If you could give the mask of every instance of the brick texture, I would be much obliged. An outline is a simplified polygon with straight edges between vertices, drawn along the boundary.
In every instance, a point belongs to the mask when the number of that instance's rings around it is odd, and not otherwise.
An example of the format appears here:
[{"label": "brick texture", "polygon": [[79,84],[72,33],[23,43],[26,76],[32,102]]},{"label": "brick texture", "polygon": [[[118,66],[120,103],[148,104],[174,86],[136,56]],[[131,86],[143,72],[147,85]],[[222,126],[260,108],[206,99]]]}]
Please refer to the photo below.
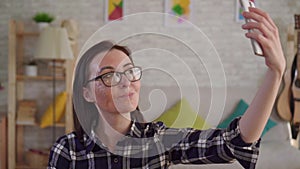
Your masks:
[{"label": "brick texture", "polygon": [[[254,56],[248,39],[244,38],[244,31],[240,29],[243,22],[235,22],[235,0],[195,0],[193,6],[195,13],[191,22],[204,33],[202,34],[191,28],[168,28],[164,26],[163,18],[153,19],[145,17],[141,22],[134,22],[125,26],[121,26],[114,29],[108,29],[108,32],[104,34],[99,34],[102,38],[114,36],[116,41],[119,41],[124,31],[139,31],[142,29],[146,30],[161,31],[168,35],[177,35],[171,37],[154,34],[145,34],[138,36],[132,36],[124,40],[123,43],[129,46],[133,51],[133,56],[137,63],[145,68],[142,84],[147,85],[159,85],[163,86],[186,85],[195,85],[204,87],[208,87],[212,84],[219,86],[225,85],[222,79],[225,75],[227,87],[251,87],[259,85],[266,70],[263,58]],[[32,17],[36,12],[43,11],[51,13],[55,15],[56,19],[53,24],[58,26],[62,19],[69,18],[75,19],[78,23],[80,31],[79,47],[82,47],[89,37],[98,29],[107,24],[104,21],[104,0],[0,0],[0,81],[4,84],[5,90],[0,91],[0,107],[7,104],[7,75],[8,35],[8,24],[10,19],[24,20],[33,24]],[[259,6],[270,14],[279,28],[282,39],[283,49],[285,46],[286,28],[288,24],[293,23],[293,15],[300,11],[300,0],[259,0]],[[143,12],[164,12],[164,0],[126,0],[125,7],[125,14],[128,15]],[[52,139],[50,137],[51,129],[42,130],[29,128],[26,132],[34,133],[30,136],[25,137],[26,147],[47,148],[51,143]],[[34,84],[25,93],[26,96],[36,98],[32,94],[43,96],[38,103],[40,108],[40,112],[43,113],[50,102],[51,89],[51,84],[46,85]],[[193,45],[188,46],[181,42],[184,39],[188,39],[189,43]],[[218,51],[219,58],[215,56],[212,46]],[[197,56],[190,49],[191,46],[194,50],[200,51]],[[63,130],[58,130],[56,135],[62,135]],[[39,88],[40,92],[34,92],[34,88]],[[204,38],[208,37],[212,45]],[[33,50],[29,45],[29,53]],[[177,41],[174,37],[180,37]]]},{"label": "brick texture", "polygon": [[[253,56],[249,40],[243,37],[245,32],[241,29],[242,22],[235,22],[235,0],[226,1],[214,0],[195,0],[193,6],[195,13],[192,20],[193,24],[202,30],[212,43],[219,54],[226,78],[226,82],[228,86],[259,86],[266,69],[263,58]],[[86,40],[99,28],[105,25],[104,18],[104,0],[90,0],[86,1],[76,0],[65,0],[61,1],[55,0],[28,0],[24,1],[14,0],[0,0],[0,7],[0,79],[6,87],[5,90],[0,91],[0,105],[6,104],[7,92],[7,66],[8,44],[8,23],[10,19],[18,19],[30,22],[33,15],[39,11],[44,11],[52,13],[57,17],[53,25],[58,25],[61,20],[65,18],[72,18],[78,21],[80,32],[79,46],[82,47]],[[137,62],[141,65],[147,67],[151,61],[151,65],[165,71],[160,71],[161,76],[156,76],[155,71],[148,71],[148,77],[142,81],[146,84],[157,83],[161,85],[174,85],[174,79],[188,86],[192,81],[201,86],[211,86],[210,80],[215,80],[217,85],[224,85],[218,82],[218,76],[223,76],[222,72],[217,72],[215,79],[210,79],[208,69],[212,70],[220,65],[213,61],[204,64],[204,63],[179,41],[161,36],[145,36],[135,37],[125,41],[135,52]],[[293,23],[293,15],[300,10],[300,2],[297,0],[265,0],[259,2],[258,6],[268,12],[275,21],[279,28],[282,38],[283,48],[285,48],[286,27],[289,23]],[[206,58],[209,54],[209,51],[205,52],[207,48],[207,44],[202,45],[203,40],[195,38],[191,32],[191,28],[166,28],[163,24],[163,19],[159,20],[148,20],[144,19],[149,25],[153,25],[153,30],[163,30],[179,34],[195,44],[200,44],[196,47],[198,51],[204,51],[198,56]],[[126,0],[125,7],[125,15],[134,14],[140,12],[164,12],[164,0]],[[131,25],[120,27],[117,30],[110,32],[117,37],[122,30],[134,30],[142,26],[139,22]],[[164,77],[167,73],[171,74],[172,78]],[[156,48],[152,50],[148,48]]]}]

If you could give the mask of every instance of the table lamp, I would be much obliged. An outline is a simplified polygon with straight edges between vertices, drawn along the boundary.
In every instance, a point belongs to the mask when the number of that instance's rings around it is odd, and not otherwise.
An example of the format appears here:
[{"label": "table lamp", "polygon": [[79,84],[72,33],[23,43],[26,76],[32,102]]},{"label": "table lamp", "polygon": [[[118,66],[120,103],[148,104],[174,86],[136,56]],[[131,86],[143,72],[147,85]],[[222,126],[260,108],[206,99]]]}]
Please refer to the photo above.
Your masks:
[{"label": "table lamp", "polygon": [[56,129],[55,127],[56,123],[55,119],[56,109],[55,105],[56,97],[56,61],[59,60],[73,59],[74,57],[72,51],[70,41],[69,43],[67,32],[65,28],[57,27],[46,27],[48,28],[44,28],[42,32],[41,32],[37,42],[37,45],[34,57],[37,59],[42,59],[51,60],[53,63],[53,74],[52,72],[53,80],[53,112],[53,141],[55,141],[56,137]]}]

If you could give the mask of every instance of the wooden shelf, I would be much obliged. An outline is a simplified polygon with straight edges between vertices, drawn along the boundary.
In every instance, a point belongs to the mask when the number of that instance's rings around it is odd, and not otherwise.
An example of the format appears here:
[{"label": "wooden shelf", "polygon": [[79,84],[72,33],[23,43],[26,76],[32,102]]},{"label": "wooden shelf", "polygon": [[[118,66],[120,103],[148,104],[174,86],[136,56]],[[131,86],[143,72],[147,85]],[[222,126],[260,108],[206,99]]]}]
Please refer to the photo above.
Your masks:
[{"label": "wooden shelf", "polygon": [[27,36],[38,37],[39,35],[39,33],[37,32],[19,32],[18,31],[17,36]]},{"label": "wooden shelf", "polygon": [[45,166],[37,167],[33,167],[28,165],[22,164],[24,165],[18,165],[17,164],[16,169],[43,169],[47,167]]},{"label": "wooden shelf", "polygon": [[[54,78],[51,76],[29,76],[21,75],[17,75],[17,80],[21,80],[19,81],[26,80],[47,80],[52,81]],[[60,80],[58,81],[65,80],[65,77],[63,77],[59,76],[61,77],[56,77],[55,80]]]},{"label": "wooden shelf", "polygon": [[57,123],[56,122],[55,127],[65,127],[65,123]]},{"label": "wooden shelf", "polygon": [[1,160],[0,164],[0,168],[2,169],[7,168],[7,120],[6,116],[2,116],[0,113],[0,162]]},{"label": "wooden shelf", "polygon": [[[12,20],[9,22],[8,41],[8,73],[9,71],[8,80],[8,104],[7,108],[8,112],[8,118],[7,122],[8,126],[7,137],[7,165],[5,168],[12,169],[35,169],[46,168],[46,166],[34,167],[27,165],[24,161],[24,157],[26,157],[27,153],[24,149],[27,143],[24,137],[28,136],[29,132],[24,130],[27,127],[34,127],[32,128],[41,131],[39,123],[29,119],[27,124],[25,123],[27,120],[19,120],[19,125],[17,119],[18,105],[18,101],[23,100],[26,88],[32,88],[35,86],[27,86],[32,81],[45,86],[45,82],[47,83],[54,80],[52,75],[51,66],[46,67],[39,73],[42,74],[35,77],[23,75],[24,69],[24,64],[28,58],[25,53],[30,51],[25,47],[32,47],[31,51],[35,50],[33,45],[31,42],[32,40],[36,41],[40,34],[38,30],[21,21]],[[65,83],[65,89],[68,94],[71,94],[72,79],[73,69],[75,64],[74,60],[63,60],[62,63],[54,66],[62,65],[64,69],[63,71],[56,71],[56,75],[55,80]],[[62,127],[58,129],[64,129],[66,133],[73,131],[72,102],[71,97],[67,97],[66,111],[63,122],[56,123],[54,127]],[[77,56],[77,39],[75,39],[75,43],[72,44],[72,50],[75,56]],[[52,125],[51,127],[46,129],[54,129]],[[36,165],[45,165],[41,163]],[[26,43],[28,39],[30,43]],[[48,95],[50,94],[44,93]]]},{"label": "wooden shelf", "polygon": [[[23,125],[20,121],[20,123],[16,122],[16,125],[21,126],[32,126],[39,127],[39,124],[38,123],[32,124],[27,124],[23,123]],[[57,123],[56,122],[55,127],[65,127],[65,123]],[[49,127],[53,127],[55,126],[51,126]]]}]

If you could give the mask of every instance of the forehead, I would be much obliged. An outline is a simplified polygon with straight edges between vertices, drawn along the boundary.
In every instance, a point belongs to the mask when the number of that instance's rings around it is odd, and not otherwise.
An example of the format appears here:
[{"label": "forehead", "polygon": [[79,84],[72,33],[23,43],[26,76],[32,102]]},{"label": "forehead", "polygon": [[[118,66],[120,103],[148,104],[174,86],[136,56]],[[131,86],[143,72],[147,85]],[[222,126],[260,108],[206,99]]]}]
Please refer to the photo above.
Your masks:
[{"label": "forehead", "polygon": [[123,64],[124,65],[131,62],[129,58],[125,53],[121,51],[116,49],[113,49],[107,52],[103,52],[96,55],[92,60],[89,67],[90,67],[90,72],[92,72],[96,73],[100,71],[102,67],[110,66],[117,70],[123,68]]}]

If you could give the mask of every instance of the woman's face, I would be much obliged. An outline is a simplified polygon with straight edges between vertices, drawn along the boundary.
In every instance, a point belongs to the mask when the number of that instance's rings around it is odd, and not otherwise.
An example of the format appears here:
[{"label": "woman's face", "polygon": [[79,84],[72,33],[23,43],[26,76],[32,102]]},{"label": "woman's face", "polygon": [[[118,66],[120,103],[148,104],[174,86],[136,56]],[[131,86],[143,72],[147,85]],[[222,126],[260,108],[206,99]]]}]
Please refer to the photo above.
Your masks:
[{"label": "woman's face", "polygon": [[[135,110],[138,105],[139,96],[140,88],[140,81],[130,82],[124,74],[122,75],[120,83],[115,86],[109,87],[105,86],[101,80],[93,81],[89,82],[84,89],[84,96],[86,100],[90,102],[94,102],[100,109],[102,111],[110,113],[127,113]],[[89,66],[89,74],[88,79],[92,79],[98,76],[112,71],[123,72],[128,69],[134,66],[127,55],[123,52],[117,49],[113,49],[104,55],[103,53],[98,54],[91,62]]]}]

